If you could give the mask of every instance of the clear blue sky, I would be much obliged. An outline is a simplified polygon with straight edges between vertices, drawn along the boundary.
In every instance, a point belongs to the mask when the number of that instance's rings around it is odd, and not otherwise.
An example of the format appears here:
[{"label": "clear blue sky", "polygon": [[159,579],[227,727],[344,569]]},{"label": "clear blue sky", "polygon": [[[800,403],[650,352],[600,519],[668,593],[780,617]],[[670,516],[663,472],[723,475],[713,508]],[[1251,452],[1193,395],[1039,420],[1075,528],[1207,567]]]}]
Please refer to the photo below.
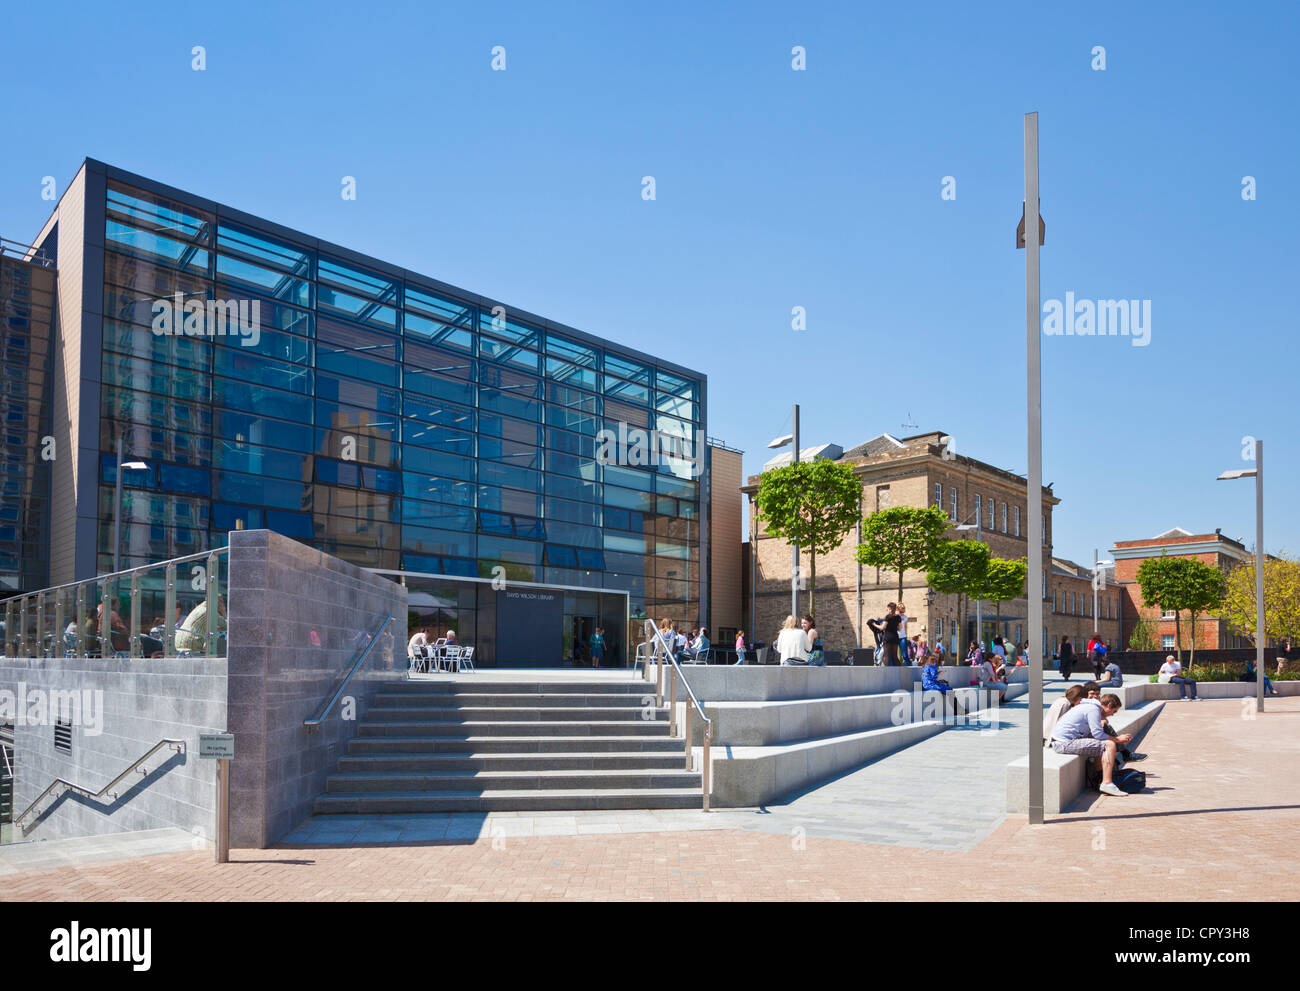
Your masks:
[{"label": "clear blue sky", "polygon": [[[362,4],[174,3],[9,5],[0,47],[6,95],[0,177],[0,235],[31,238],[51,208],[39,196],[43,175],[65,184],[89,155],[702,370],[710,376],[709,433],[745,450],[746,473],[759,471],[768,439],[787,430],[790,403],[802,403],[804,439],[852,445],[905,423],[952,432],[962,453],[1025,472],[1023,257],[1012,245],[1023,192],[1022,113],[1040,113],[1042,202],[1048,229],[1042,260],[1042,297],[1151,299],[1152,343],[1137,349],[1126,338],[1044,338],[1044,474],[1062,500],[1055,521],[1056,553],[1088,561],[1093,548],[1179,526],[1254,539],[1251,483],[1215,483],[1219,471],[1238,466],[1243,435],[1266,439],[1268,551],[1300,552],[1297,491],[1297,173],[1298,20],[1295,4],[996,4],[758,4]],[[207,71],[190,70],[192,46],[206,46]],[[342,176],[357,177],[357,201],[340,199]],[[791,330],[791,307],[806,307],[808,330]],[[792,46],[806,47],[807,71],[791,70]],[[1242,201],[1242,176],[1257,178],[1257,201]],[[490,70],[494,45],[506,47],[507,71]],[[1106,46],[1106,71],[1091,70],[1093,45]],[[956,200],[940,199],[942,177],[956,178]],[[657,200],[641,199],[644,175],[656,177]]]}]

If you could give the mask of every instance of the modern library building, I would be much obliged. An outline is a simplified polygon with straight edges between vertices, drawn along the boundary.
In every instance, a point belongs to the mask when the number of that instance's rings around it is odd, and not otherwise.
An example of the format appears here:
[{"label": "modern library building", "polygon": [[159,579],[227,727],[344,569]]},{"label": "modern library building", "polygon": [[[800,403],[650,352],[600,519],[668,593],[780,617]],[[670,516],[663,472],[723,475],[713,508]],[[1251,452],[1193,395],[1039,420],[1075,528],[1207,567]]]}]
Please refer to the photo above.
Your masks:
[{"label": "modern library building", "polygon": [[30,248],[5,254],[5,484],[0,524],[0,581],[5,593],[32,591],[226,545],[231,530],[268,528],[407,585],[411,607],[407,629],[454,630],[485,665],[553,666],[573,660],[597,626],[605,629],[606,664],[624,664],[646,616],[707,623],[709,518],[705,375],[97,161],[86,160]]}]

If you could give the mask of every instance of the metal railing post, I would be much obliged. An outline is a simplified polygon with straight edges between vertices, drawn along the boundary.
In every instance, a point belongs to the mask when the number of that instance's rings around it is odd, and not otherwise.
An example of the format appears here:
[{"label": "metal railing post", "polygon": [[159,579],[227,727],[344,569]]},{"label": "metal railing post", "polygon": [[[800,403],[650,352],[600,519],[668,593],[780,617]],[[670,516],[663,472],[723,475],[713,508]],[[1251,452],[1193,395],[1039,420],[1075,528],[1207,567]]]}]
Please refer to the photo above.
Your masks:
[{"label": "metal railing post", "polygon": [[19,607],[19,619],[17,649],[17,656],[35,656],[32,652],[28,643],[29,639],[27,632],[28,608],[28,596],[20,598]]},{"label": "metal railing post", "polygon": [[712,722],[705,722],[703,753],[702,780],[703,802],[703,811],[708,812],[710,808],[711,778],[711,758]]},{"label": "metal railing post", "polygon": [[86,584],[82,583],[76,586],[76,628],[73,646],[74,656],[88,657],[88,643],[85,632],[87,621],[86,598]]},{"label": "metal railing post", "polygon": [[684,735],[686,743],[685,754],[685,771],[692,771],[693,748],[692,733],[692,714],[693,706],[689,703],[685,706],[684,721]]},{"label": "metal railing post", "polygon": [[116,590],[114,580],[110,578],[103,581],[101,585],[100,618],[100,656],[102,660],[111,656],[113,649],[111,634],[112,630],[112,596]]},{"label": "metal railing post", "polygon": [[65,615],[64,602],[64,595],[62,590],[55,590],[55,600],[54,626],[51,644],[51,657],[65,657],[67,652],[64,640]]},{"label": "metal railing post", "polygon": [[670,735],[676,738],[677,732],[677,685],[678,677],[676,668],[674,665],[669,676],[671,680],[670,724]]},{"label": "metal railing post", "polygon": [[129,654],[134,658],[142,656],[142,649],[140,639],[141,611],[141,574],[138,570],[131,574],[130,601]]},{"label": "metal railing post", "polygon": [[35,619],[36,623],[35,638],[35,656],[45,657],[45,597],[43,592],[37,592],[36,597],[36,606]]},{"label": "metal railing post", "polygon": [[213,652],[217,636],[218,603],[219,561],[218,555],[214,552],[208,556],[206,564],[207,568],[206,583],[206,629],[203,655],[209,657],[216,656]]},{"label": "metal railing post", "polygon": [[176,568],[174,563],[169,563],[165,570],[164,654],[165,658],[175,656],[175,644],[174,640],[175,628],[176,596]]},{"label": "metal railing post", "polygon": [[[3,650],[6,656],[10,656],[10,644],[14,636],[14,614],[12,600],[6,600],[5,605],[5,626]],[[17,656],[17,650],[12,656]]]}]

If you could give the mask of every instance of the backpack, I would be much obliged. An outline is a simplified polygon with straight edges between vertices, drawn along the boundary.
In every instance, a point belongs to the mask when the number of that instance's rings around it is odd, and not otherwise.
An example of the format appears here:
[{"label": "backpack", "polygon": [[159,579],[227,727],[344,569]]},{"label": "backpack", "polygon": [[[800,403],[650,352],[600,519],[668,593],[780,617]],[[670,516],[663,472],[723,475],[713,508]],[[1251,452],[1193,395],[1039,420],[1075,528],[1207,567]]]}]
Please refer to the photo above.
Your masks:
[{"label": "backpack", "polygon": [[1134,769],[1125,767],[1115,771],[1113,775],[1113,781],[1116,786],[1126,793],[1139,793],[1146,787],[1146,777],[1145,773]]}]

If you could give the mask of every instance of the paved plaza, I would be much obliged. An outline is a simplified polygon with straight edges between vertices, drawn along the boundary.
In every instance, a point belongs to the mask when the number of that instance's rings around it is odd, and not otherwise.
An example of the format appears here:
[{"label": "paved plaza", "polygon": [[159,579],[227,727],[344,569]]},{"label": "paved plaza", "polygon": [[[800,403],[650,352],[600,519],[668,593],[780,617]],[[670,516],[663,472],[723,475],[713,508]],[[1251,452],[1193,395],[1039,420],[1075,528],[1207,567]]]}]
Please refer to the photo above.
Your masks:
[{"label": "paved plaza", "polygon": [[[1268,712],[1256,719],[1240,699],[1168,704],[1142,743],[1150,792],[1120,799],[1093,795],[1041,827],[1030,827],[1023,816],[1005,815],[1005,764],[1023,749],[1025,700],[1013,701],[1002,713],[1009,727],[994,735],[952,729],[777,805],[755,810],[620,812],[314,818],[272,850],[233,850],[230,865],[212,865],[210,850],[5,872],[0,899],[100,900],[739,899],[1126,899],[1293,900],[1300,897],[1300,871],[1286,840],[1300,824],[1300,698],[1270,699]],[[1062,686],[1049,680],[1049,701]]]}]

